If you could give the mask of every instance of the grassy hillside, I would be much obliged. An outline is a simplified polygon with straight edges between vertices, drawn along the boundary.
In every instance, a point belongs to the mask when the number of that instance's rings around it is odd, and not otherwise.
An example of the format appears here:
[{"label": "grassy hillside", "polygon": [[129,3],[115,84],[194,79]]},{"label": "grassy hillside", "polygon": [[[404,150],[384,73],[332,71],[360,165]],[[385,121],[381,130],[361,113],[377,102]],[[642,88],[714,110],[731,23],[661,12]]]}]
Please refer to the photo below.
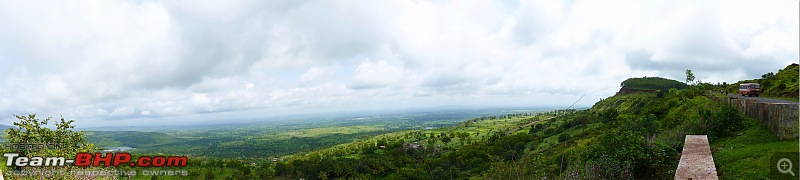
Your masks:
[{"label": "grassy hillside", "polygon": [[744,119],[745,129],[739,132],[736,136],[732,137],[718,139],[711,143],[712,152],[718,173],[720,178],[733,179],[764,179],[769,176],[770,170],[774,167],[770,160],[774,153],[798,152],[798,144],[797,139],[782,141],[755,119],[747,117]]},{"label": "grassy hillside", "polygon": [[765,74],[760,78],[756,79],[739,81],[733,84],[730,84],[725,88],[731,92],[735,93],[738,92],[738,84],[755,82],[761,84],[762,92],[761,96],[770,97],[774,97],[788,99],[792,99],[797,101],[798,95],[798,83],[799,85],[798,79],[800,71],[797,64],[791,64],[775,73],[771,72]]},{"label": "grassy hillside", "polygon": [[800,71],[798,68],[798,64],[792,64],[781,70],[779,70],[777,74],[773,75],[770,73],[765,74],[763,78],[757,82],[763,85],[764,96],[771,97],[798,98],[798,74]]},{"label": "grassy hillside", "polygon": [[585,110],[568,110],[532,116],[513,116],[473,119],[452,127],[438,129],[396,132],[377,136],[357,142],[340,145],[332,148],[284,157],[270,168],[274,175],[284,178],[328,179],[333,178],[440,179],[476,178],[481,179],[539,179],[544,177],[560,179],[566,178],[655,179],[672,176],[679,160],[685,134],[708,134],[720,176],[724,178],[742,177],[765,178],[768,167],[752,163],[768,160],[772,152],[796,151],[797,141],[780,141],[766,134],[771,134],[764,126],[736,111],[733,107],[716,103],[704,95],[704,91],[697,87],[688,87],[682,90],[670,90],[661,95],[643,92],[613,96],[596,103],[592,108]]}]

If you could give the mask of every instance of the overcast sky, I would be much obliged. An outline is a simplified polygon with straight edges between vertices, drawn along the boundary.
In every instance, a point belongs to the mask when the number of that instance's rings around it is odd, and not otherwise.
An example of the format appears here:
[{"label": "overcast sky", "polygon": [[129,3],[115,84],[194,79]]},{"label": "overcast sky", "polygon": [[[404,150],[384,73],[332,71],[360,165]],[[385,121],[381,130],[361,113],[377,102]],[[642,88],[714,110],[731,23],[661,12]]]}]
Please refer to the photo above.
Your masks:
[{"label": "overcast sky", "polygon": [[222,1],[170,0],[24,1],[0,0],[0,123],[10,124],[14,114],[37,113],[42,116],[64,116],[86,126],[105,125],[114,123],[188,121],[199,119],[222,121],[245,114],[269,115],[297,113],[449,106],[567,106],[584,94],[579,106],[586,107],[617,92],[621,81],[629,77],[658,76],[684,81],[684,70],[692,69],[699,80],[714,82],[751,79],[798,61],[798,1],[792,1],[548,1],[431,1],[419,0],[339,1],[331,0],[309,1]]}]

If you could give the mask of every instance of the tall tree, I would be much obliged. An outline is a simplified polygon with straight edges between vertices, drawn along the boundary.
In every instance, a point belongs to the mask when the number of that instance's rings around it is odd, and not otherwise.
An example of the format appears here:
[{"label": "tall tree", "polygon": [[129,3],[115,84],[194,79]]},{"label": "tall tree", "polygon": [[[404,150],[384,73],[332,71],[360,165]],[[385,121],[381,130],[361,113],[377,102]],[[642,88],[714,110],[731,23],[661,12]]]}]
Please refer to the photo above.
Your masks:
[{"label": "tall tree", "polygon": [[695,81],[695,77],[691,70],[687,69],[685,73],[686,73],[686,82],[687,84],[691,84]]}]

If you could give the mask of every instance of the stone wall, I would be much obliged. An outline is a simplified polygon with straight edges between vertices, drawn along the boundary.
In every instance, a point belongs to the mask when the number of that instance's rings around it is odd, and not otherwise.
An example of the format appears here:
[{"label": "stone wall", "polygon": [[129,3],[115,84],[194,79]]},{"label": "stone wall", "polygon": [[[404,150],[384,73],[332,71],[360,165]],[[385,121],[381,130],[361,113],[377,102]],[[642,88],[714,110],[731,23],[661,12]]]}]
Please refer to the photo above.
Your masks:
[{"label": "stone wall", "polygon": [[798,109],[798,103],[770,103],[747,99],[742,98],[728,97],[723,98],[719,97],[711,96],[716,102],[729,103],[746,115],[747,115],[756,119],[765,125],[782,140],[797,138],[798,136],[798,125],[800,109]]}]

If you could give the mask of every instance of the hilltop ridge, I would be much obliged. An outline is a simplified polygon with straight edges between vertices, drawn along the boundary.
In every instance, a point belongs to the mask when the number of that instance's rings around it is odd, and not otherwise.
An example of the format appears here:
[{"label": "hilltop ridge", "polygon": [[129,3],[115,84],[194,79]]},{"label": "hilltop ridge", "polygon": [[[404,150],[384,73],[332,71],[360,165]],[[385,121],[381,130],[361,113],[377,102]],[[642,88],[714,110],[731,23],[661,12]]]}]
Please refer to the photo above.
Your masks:
[{"label": "hilltop ridge", "polygon": [[658,77],[648,77],[639,77],[629,78],[620,83],[620,90],[614,95],[620,95],[629,94],[637,92],[642,92],[657,93],[661,92],[661,95],[670,89],[683,89],[689,86],[685,83],[670,79]]}]

